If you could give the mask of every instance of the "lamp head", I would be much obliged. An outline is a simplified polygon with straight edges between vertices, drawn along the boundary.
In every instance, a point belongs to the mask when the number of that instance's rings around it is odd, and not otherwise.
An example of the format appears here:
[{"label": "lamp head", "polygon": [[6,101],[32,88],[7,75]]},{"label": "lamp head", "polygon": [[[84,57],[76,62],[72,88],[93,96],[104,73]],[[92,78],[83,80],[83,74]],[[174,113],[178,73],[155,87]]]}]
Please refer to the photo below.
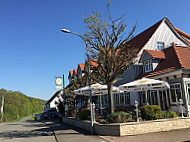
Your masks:
[{"label": "lamp head", "polygon": [[67,33],[71,33],[71,31],[66,29],[61,29],[62,32]]}]

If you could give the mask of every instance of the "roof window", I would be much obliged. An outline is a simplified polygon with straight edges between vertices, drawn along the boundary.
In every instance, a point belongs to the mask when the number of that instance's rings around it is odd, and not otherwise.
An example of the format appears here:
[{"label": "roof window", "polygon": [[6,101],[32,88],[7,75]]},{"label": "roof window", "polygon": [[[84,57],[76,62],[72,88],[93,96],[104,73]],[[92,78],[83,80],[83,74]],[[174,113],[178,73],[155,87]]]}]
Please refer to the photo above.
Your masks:
[{"label": "roof window", "polygon": [[157,42],[157,50],[163,50],[164,48],[164,42]]}]

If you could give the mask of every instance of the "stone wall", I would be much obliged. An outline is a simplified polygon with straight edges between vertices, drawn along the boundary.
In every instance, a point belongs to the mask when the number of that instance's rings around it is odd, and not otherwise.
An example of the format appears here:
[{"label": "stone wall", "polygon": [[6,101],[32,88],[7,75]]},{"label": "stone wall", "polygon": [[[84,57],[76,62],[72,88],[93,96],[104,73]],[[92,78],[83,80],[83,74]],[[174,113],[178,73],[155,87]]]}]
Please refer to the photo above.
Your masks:
[{"label": "stone wall", "polygon": [[[159,120],[145,121],[137,123],[136,122],[124,123],[106,124],[104,124],[94,123],[94,132],[101,135],[119,136],[134,135],[148,133],[152,132],[156,132],[167,131],[177,129],[186,128],[190,127],[190,118],[175,118],[171,119],[163,119]],[[90,131],[91,125],[90,121],[83,121],[77,120],[73,118],[69,118],[63,117],[63,122],[80,128]]]}]

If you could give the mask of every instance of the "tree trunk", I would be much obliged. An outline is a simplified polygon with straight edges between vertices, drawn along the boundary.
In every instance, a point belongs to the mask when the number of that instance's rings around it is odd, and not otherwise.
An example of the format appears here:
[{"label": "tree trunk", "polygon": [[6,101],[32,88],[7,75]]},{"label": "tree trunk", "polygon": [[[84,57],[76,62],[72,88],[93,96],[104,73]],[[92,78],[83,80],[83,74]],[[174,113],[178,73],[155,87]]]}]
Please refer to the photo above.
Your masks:
[{"label": "tree trunk", "polygon": [[106,85],[108,86],[108,92],[109,106],[109,111],[110,113],[114,113],[114,107],[113,98],[112,91],[113,85],[114,84],[110,83]]}]

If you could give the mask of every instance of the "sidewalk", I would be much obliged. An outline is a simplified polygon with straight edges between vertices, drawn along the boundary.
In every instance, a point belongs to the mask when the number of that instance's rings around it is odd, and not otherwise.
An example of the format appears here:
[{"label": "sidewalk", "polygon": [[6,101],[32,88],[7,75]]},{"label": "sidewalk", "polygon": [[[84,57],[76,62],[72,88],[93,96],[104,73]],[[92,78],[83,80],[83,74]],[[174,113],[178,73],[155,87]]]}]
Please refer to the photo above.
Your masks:
[{"label": "sidewalk", "polygon": [[55,135],[55,140],[56,138],[57,142],[90,142],[88,141],[93,142],[107,142],[107,141],[96,135],[91,135],[90,132],[74,127],[63,123],[60,123],[59,121],[56,121],[52,122],[45,122],[46,124],[50,126],[50,127],[53,131]]},{"label": "sidewalk", "polygon": [[115,136],[103,136],[103,138],[111,142],[190,142],[190,128],[185,128],[187,129],[171,130],[173,131],[161,132],[153,133],[137,135],[133,136],[113,137]]},{"label": "sidewalk", "polygon": [[124,136],[120,137],[116,136],[103,136],[91,135],[90,132],[59,122],[60,121],[56,121],[52,122],[46,122],[46,124],[50,126],[53,131],[54,131],[57,142],[101,142],[107,142],[105,141],[114,142],[190,142],[190,128],[176,130],[164,132],[152,133],[138,135],[130,136]]}]

